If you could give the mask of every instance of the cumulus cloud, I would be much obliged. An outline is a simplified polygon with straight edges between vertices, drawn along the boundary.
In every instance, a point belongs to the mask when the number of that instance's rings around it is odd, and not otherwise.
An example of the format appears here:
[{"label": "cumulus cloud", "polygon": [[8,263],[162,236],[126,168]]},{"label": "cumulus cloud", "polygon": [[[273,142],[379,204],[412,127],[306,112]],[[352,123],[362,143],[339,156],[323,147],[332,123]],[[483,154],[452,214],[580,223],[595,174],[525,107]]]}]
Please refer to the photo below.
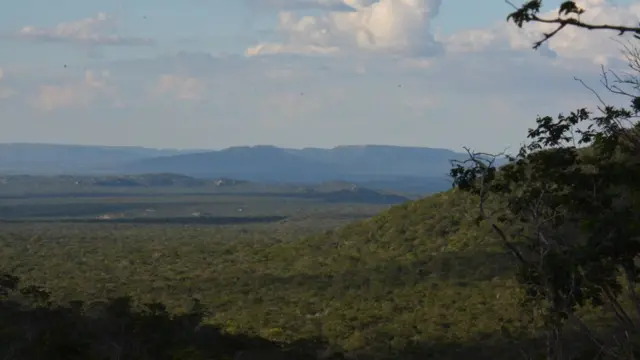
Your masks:
[{"label": "cumulus cloud", "polygon": [[116,88],[109,83],[110,76],[109,72],[105,71],[98,73],[91,70],[86,70],[83,78],[79,81],[63,84],[52,85],[48,84],[39,86],[36,95],[30,102],[36,109],[44,111],[51,111],[63,108],[82,107],[87,107],[91,105],[100,98],[109,99],[112,106],[122,106],[122,102],[118,99]]},{"label": "cumulus cloud", "polygon": [[156,96],[163,95],[169,95],[176,99],[183,100],[201,100],[206,90],[206,85],[204,81],[195,77],[170,74],[162,74],[152,88],[151,93]]},{"label": "cumulus cloud", "polygon": [[290,10],[317,9],[335,11],[354,11],[356,10],[342,0],[245,0],[251,6],[259,8],[283,9]]},{"label": "cumulus cloud", "polygon": [[117,25],[114,17],[102,12],[92,17],[70,22],[63,22],[51,28],[41,28],[33,26],[25,26],[13,35],[17,39],[28,41],[53,42],[78,43],[76,44],[114,46],[118,45],[131,46],[151,45],[155,42],[152,39],[139,37],[129,37],[116,35]]},{"label": "cumulus cloud", "polygon": [[[283,10],[278,13],[277,30],[283,41],[259,43],[245,50],[245,56],[252,56],[289,53],[294,54],[323,55],[362,50],[370,52],[387,52],[407,58],[426,58],[426,55],[447,54],[481,53],[531,52],[532,44],[546,32],[553,30],[555,25],[538,23],[526,24],[523,30],[502,20],[490,27],[460,31],[448,36],[434,36],[431,30],[431,22],[438,13],[442,0],[339,0],[354,11],[347,12],[326,8],[318,15],[301,15],[289,10],[294,4],[309,6],[313,4],[337,4],[337,1],[321,0],[272,0],[271,4],[280,4]],[[601,64],[621,58],[620,45],[611,39],[618,34],[606,31],[591,32],[568,26],[540,48],[536,54],[552,58],[574,59],[578,58]],[[607,0],[577,0],[578,5],[587,10],[581,17],[582,21],[600,24],[620,24],[636,26],[640,21],[640,2],[619,5]],[[541,16],[553,18],[557,15],[557,8]],[[412,63],[417,66],[428,65],[423,61]]]},{"label": "cumulus cloud", "polygon": [[[620,45],[610,40],[616,32],[564,29],[539,52],[530,48],[547,28],[533,23],[521,30],[499,18],[493,26],[456,32],[446,36],[432,35],[432,21],[440,8],[440,0],[342,0],[352,11],[339,10],[336,1],[260,0],[285,9],[276,14],[280,41],[259,43],[246,51],[247,58],[196,53],[167,54],[153,59],[120,60],[109,65],[114,78],[93,73],[77,82],[39,87],[34,103],[43,110],[84,106],[83,116],[71,117],[67,112],[50,115],[80,122],[87,117],[126,119],[132,141],[157,141],[165,146],[207,147],[257,143],[269,143],[290,146],[324,146],[360,143],[390,143],[455,148],[465,145],[488,151],[499,151],[509,144],[517,146],[538,114],[552,115],[595,103],[593,95],[572,77],[577,76],[598,88],[599,67],[592,63],[619,55]],[[615,6],[603,0],[587,0],[581,4],[588,10],[581,19],[600,23],[636,23],[639,5]],[[137,104],[119,111],[117,117],[106,111],[94,111],[98,99],[117,99],[114,84],[117,80],[119,95]],[[122,128],[104,126],[105,132],[87,131],[85,135],[102,142],[108,129],[112,139],[121,140]],[[15,127],[28,134],[40,118],[34,117],[31,126],[21,125],[28,116],[16,116]],[[3,102],[3,110],[11,106],[20,106],[18,101]],[[176,123],[176,118],[188,119],[190,127]],[[153,124],[158,130],[149,138],[148,125]],[[297,11],[303,8],[315,8],[313,12]],[[12,82],[21,94],[27,91]],[[260,130],[247,132],[247,127]]]},{"label": "cumulus cloud", "polygon": [[[486,29],[473,29],[456,33],[443,40],[448,51],[453,53],[486,51],[493,52],[509,50],[524,51],[530,52],[534,42],[541,39],[543,33],[547,33],[555,29],[556,25],[552,24],[536,23],[527,24],[522,30],[511,23],[501,23]],[[598,64],[606,64],[613,59],[621,59],[620,44],[612,39],[616,37],[618,33],[607,31],[599,31],[591,32],[575,27],[566,27],[542,46],[539,52],[543,55],[568,59],[585,59]],[[587,11],[580,16],[580,20],[587,23],[637,26],[640,21],[640,3],[631,3],[627,5],[618,5],[606,0],[583,0],[576,3]],[[559,11],[555,9],[539,16],[546,18],[555,18]]]},{"label": "cumulus cloud", "polygon": [[341,0],[354,10],[350,12],[336,11],[326,11],[316,16],[308,15],[300,16],[290,11],[281,11],[278,15],[278,32],[282,34],[284,41],[279,43],[260,43],[246,50],[245,55],[250,56],[285,53],[325,53],[334,53],[356,49],[370,51],[383,51],[416,55],[430,55],[440,52],[442,48],[430,32],[431,21],[438,13],[442,0]]}]

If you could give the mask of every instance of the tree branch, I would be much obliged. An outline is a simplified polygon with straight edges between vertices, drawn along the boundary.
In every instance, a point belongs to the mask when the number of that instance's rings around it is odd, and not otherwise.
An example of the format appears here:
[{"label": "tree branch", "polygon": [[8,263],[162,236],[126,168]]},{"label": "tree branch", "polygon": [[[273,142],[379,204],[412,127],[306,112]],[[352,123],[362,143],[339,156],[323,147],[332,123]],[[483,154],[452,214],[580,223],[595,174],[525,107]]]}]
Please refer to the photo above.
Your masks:
[{"label": "tree branch", "polygon": [[[640,27],[632,26],[601,24],[593,24],[584,22],[579,19],[579,16],[586,11],[578,7],[574,1],[564,1],[560,7],[558,17],[554,18],[541,18],[538,14],[542,6],[542,0],[530,0],[522,6],[518,7],[508,0],[504,1],[516,10],[507,17],[507,21],[512,20],[521,29],[524,23],[534,22],[547,24],[558,25],[555,29],[548,33],[544,33],[542,39],[534,43],[533,49],[537,49],[567,26],[572,26],[588,30],[601,30],[616,31],[620,35],[627,33],[633,33],[635,38],[640,39]],[[565,15],[577,15],[578,18],[570,17],[562,17],[563,13]]]}]

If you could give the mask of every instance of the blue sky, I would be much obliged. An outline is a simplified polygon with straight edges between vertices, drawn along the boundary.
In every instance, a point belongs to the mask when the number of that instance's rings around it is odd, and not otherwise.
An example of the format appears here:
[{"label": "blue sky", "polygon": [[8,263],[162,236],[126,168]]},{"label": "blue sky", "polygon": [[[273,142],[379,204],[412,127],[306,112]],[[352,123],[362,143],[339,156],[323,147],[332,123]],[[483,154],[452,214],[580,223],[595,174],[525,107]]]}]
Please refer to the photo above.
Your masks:
[{"label": "blue sky", "polygon": [[[573,80],[574,75],[596,83],[600,64],[621,67],[619,45],[610,39],[612,35],[566,31],[536,53],[529,46],[545,29],[533,26],[521,31],[503,21],[510,8],[501,0],[187,0],[178,2],[173,0],[28,0],[5,2],[0,17],[0,142],[44,142],[190,148],[220,148],[236,145],[270,144],[295,147],[316,146],[328,147],[343,144],[388,144],[459,148],[467,145],[492,151],[519,144],[538,114],[555,114],[593,103],[593,97]],[[630,1],[583,0],[587,16],[598,22],[639,22],[640,4]],[[552,11],[560,1],[546,1],[547,10]]]}]

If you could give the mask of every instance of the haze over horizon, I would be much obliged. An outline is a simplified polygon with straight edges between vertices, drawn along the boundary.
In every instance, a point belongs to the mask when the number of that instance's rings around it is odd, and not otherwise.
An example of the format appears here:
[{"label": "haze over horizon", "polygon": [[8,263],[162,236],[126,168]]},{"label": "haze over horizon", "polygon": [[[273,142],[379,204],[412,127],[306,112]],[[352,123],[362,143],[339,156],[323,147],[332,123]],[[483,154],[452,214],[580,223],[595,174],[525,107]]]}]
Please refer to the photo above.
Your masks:
[{"label": "haze over horizon", "polygon": [[0,142],[0,146],[15,145],[38,146],[71,146],[99,148],[102,147],[122,147],[143,148],[161,150],[198,151],[219,151],[234,148],[248,148],[271,147],[300,150],[307,149],[318,149],[329,150],[339,148],[355,148],[378,147],[403,148],[416,148],[438,150],[444,150],[458,152],[458,149],[440,148],[426,146],[407,146],[392,144],[341,144],[329,146],[306,146],[292,147],[280,146],[269,144],[241,144],[222,147],[213,147],[213,146],[197,148],[191,147],[166,147],[144,146],[132,144],[133,145],[113,145],[97,143],[92,144],[53,142]]},{"label": "haze over horizon", "polygon": [[[7,7],[0,15],[0,110],[2,114],[0,143],[46,143],[188,149],[216,149],[263,144],[289,148],[322,147],[356,144],[415,146],[460,150],[463,145],[492,152],[519,145],[537,115],[553,115],[594,103],[594,95],[573,79],[577,77],[597,88],[601,64],[617,69],[627,68],[614,34],[566,29],[537,51],[530,50],[545,28],[530,26],[521,31],[504,20],[511,8],[503,0],[444,2],[440,0],[260,0],[224,1],[197,0],[182,2],[139,0],[63,0],[59,1],[25,0],[22,6]],[[629,0],[579,0],[587,10],[582,20],[600,23],[637,24],[640,20],[640,3]],[[547,1],[547,11],[554,11],[561,1]]]}]

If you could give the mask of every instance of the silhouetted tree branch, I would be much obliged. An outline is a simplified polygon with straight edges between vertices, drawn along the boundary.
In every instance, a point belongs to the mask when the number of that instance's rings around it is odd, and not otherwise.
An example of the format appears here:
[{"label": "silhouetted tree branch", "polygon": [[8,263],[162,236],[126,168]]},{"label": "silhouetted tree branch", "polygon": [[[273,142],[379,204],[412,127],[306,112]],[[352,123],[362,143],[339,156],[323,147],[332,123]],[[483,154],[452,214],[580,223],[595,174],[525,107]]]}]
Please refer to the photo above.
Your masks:
[{"label": "silhouetted tree branch", "polygon": [[605,24],[594,24],[583,22],[579,17],[588,10],[580,8],[574,1],[564,1],[559,8],[557,17],[553,18],[543,18],[539,16],[543,4],[543,0],[531,0],[518,7],[508,0],[504,0],[516,10],[507,16],[507,21],[513,21],[518,27],[522,28],[525,23],[533,22],[558,25],[552,32],[544,33],[542,39],[534,43],[533,49],[538,49],[539,47],[568,26],[572,26],[588,30],[603,30],[616,31],[620,35],[627,33],[632,33],[636,39],[640,39],[640,27],[634,26],[615,25]]}]

